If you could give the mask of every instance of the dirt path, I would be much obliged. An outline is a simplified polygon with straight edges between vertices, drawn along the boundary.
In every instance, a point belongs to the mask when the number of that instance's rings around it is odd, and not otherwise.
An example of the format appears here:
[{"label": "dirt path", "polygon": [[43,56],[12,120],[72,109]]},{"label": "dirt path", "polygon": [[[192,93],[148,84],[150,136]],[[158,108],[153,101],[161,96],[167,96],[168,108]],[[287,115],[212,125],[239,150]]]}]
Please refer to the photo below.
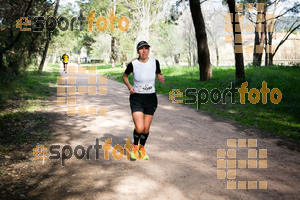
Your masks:
[{"label": "dirt path", "polygon": [[[290,150],[285,147],[278,146],[275,139],[263,139],[259,137],[258,131],[242,128],[230,120],[214,118],[204,113],[179,104],[172,104],[166,96],[158,95],[159,105],[154,118],[146,147],[150,160],[127,161],[125,156],[120,160],[115,160],[112,156],[112,150],[109,151],[109,160],[104,160],[104,150],[100,149],[99,160],[95,160],[95,150],[91,151],[91,160],[77,160],[74,156],[65,162],[65,166],[61,167],[61,160],[47,160],[43,166],[41,161],[33,160],[30,165],[35,167],[37,176],[28,179],[28,185],[35,185],[23,198],[35,199],[181,199],[299,199],[299,186],[300,182],[299,167],[300,161],[299,152]],[[129,107],[128,90],[124,85],[109,79],[107,83],[108,93],[104,96],[86,96],[77,99],[77,103],[81,106],[107,106],[107,116],[70,117],[66,116],[66,106],[56,106],[56,96],[53,96],[49,113],[49,123],[54,132],[52,140],[46,145],[49,149],[49,144],[71,145],[73,149],[78,145],[82,145],[86,150],[89,145],[96,145],[96,138],[100,139],[100,145],[104,144],[106,139],[112,138],[111,146],[118,144],[124,146],[128,137],[132,138],[133,124]],[[252,189],[226,189],[226,179],[217,179],[217,149],[227,149],[227,139],[257,139],[258,149],[267,149],[267,169],[236,169],[237,174],[236,181],[267,181],[267,190]],[[247,147],[236,147],[236,160],[247,160]],[[77,75],[77,86],[87,85],[87,74],[85,75]]]}]

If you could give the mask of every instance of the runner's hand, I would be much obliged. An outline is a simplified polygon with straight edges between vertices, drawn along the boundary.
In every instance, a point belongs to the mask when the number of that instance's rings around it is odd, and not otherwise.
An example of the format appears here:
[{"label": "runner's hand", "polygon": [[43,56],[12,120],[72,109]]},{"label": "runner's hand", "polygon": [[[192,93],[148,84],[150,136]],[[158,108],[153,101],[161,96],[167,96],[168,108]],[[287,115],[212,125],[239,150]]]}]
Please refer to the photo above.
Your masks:
[{"label": "runner's hand", "polygon": [[161,74],[157,74],[157,79],[158,77],[159,82],[164,83],[164,79],[165,79],[163,75]]},{"label": "runner's hand", "polygon": [[130,94],[132,94],[136,93],[134,87],[131,86],[129,89]]}]

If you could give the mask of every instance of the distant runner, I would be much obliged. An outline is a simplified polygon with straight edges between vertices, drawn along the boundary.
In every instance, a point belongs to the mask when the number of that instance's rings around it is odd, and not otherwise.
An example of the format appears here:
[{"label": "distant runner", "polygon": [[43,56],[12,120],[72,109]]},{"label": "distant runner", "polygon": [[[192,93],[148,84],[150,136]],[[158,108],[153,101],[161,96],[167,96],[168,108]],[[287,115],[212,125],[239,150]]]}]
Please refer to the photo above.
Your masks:
[{"label": "distant runner", "polygon": [[[130,156],[132,160],[136,160],[139,156],[146,161],[149,157],[146,153],[145,144],[149,134],[150,128],[154,113],[157,107],[157,97],[155,91],[155,74],[160,82],[164,84],[164,77],[161,73],[159,61],[153,58],[148,57],[150,51],[149,47],[151,46],[147,42],[142,41],[137,44],[137,53],[139,54],[139,58],[129,63],[123,75],[123,80],[129,90],[130,94],[130,105],[133,119],[135,126],[133,133],[134,142],[133,144],[133,148],[131,151]],[[133,72],[133,80],[134,84],[135,85],[131,86],[128,79],[128,75]],[[139,141],[140,145],[138,146]]]},{"label": "distant runner", "polygon": [[65,73],[67,73],[67,68],[69,56],[66,54],[66,52],[62,55],[62,59],[61,57],[63,64]]}]

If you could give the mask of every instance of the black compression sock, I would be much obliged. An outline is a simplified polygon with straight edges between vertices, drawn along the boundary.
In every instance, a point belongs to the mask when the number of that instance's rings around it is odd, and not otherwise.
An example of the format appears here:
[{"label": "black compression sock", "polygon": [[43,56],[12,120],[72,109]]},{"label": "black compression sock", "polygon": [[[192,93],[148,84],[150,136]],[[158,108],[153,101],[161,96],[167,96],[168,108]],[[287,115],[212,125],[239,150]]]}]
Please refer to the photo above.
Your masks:
[{"label": "black compression sock", "polygon": [[138,145],[139,139],[140,141],[141,133],[137,133],[134,128],[133,135],[134,141],[134,145]]},{"label": "black compression sock", "polygon": [[146,141],[148,137],[149,133],[146,134],[144,133],[141,134],[140,144],[144,146],[145,146]]}]

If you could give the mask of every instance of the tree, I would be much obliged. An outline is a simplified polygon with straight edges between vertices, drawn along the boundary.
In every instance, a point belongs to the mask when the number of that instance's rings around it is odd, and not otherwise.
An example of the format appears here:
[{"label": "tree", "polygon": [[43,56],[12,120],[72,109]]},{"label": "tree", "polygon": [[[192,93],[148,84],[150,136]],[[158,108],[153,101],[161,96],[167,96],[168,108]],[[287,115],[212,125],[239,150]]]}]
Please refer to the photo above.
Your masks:
[{"label": "tree", "polygon": [[[18,9],[17,2],[14,3],[10,1],[10,2],[6,1],[1,3],[3,7],[6,7],[6,9],[1,11],[0,15],[2,28],[1,27],[0,38],[1,40],[0,45],[0,71],[4,71],[6,70],[3,62],[4,54],[13,48],[17,43],[20,39],[23,32],[19,30],[16,35],[15,23],[14,23],[16,19],[20,18],[20,16],[27,17],[28,17],[30,10],[32,7],[33,0],[30,0],[26,5],[25,7],[22,7]],[[18,74],[18,71],[13,71],[13,74]],[[20,3],[23,2],[24,1],[20,1]]]},{"label": "tree", "polygon": [[[71,26],[71,22],[67,29],[63,31],[58,31],[54,33],[52,33],[51,40],[47,54],[48,56],[46,57],[51,57],[52,59],[52,64],[53,64],[58,61],[57,58],[61,58],[61,55],[65,52],[73,52],[77,54],[81,53],[80,52],[80,48],[76,50],[76,48],[80,42],[79,42],[82,38],[80,34],[78,34],[79,32],[76,27],[80,26],[79,22],[75,21],[73,27],[74,27],[72,30]],[[67,19],[71,19],[75,16],[79,16],[77,12],[72,13],[72,10],[70,10],[74,8],[70,5],[65,6],[67,7],[59,6],[58,19],[62,17],[66,17]]]},{"label": "tree", "polygon": [[[14,76],[21,75],[26,69],[28,65],[34,61],[37,56],[41,51],[41,47],[44,43],[45,39],[44,35],[39,32],[33,32],[34,26],[34,20],[33,16],[46,16],[46,13],[53,10],[52,7],[53,3],[47,0],[34,0],[36,1],[28,0],[24,1],[18,0],[10,1],[6,0],[1,2],[0,22],[1,26],[0,33],[0,70],[1,72],[5,71]],[[27,17],[31,22],[31,30],[29,31],[20,30],[21,27],[16,27],[16,21],[19,20],[19,22],[24,23],[24,20],[20,21],[20,17]],[[22,28],[30,28],[26,26],[22,25]]]},{"label": "tree", "polygon": [[196,66],[197,60],[196,51],[197,53],[197,43],[196,41],[194,27],[190,12],[188,11],[190,10],[185,10],[180,18],[179,23],[178,23],[182,31],[182,36],[184,49],[186,53],[189,67],[190,66]]},{"label": "tree", "polygon": [[[288,0],[248,0],[241,2],[248,3],[263,3],[264,7],[263,11],[257,11],[257,15],[258,14],[262,15],[262,19],[257,17],[255,22],[251,19],[251,15],[247,18],[255,24],[255,33],[254,31],[255,36],[254,43],[253,60],[253,64],[260,66],[262,61],[263,51],[257,51],[257,47],[264,47],[265,53],[265,66],[272,65],[273,63],[273,58],[276,52],[281,45],[285,42],[289,35],[290,31],[294,32],[293,31],[300,27],[297,23],[297,18],[291,26],[287,34],[277,46],[274,52],[268,48],[272,45],[273,35],[275,28],[276,22],[282,17],[289,13],[299,13],[300,2],[296,2],[293,6],[284,8],[279,15],[272,17],[267,16],[267,12],[273,7],[273,14],[274,16],[277,9],[278,5],[284,3],[288,3]],[[258,19],[263,21],[259,22]]]},{"label": "tree", "polygon": [[[45,47],[42,58],[38,71],[39,74],[41,74],[43,69],[44,65],[46,59],[49,46],[49,44],[51,40],[51,32],[50,30],[46,30],[47,34],[47,38]],[[57,12],[59,5],[60,0],[57,0],[57,3],[56,3],[53,15],[53,18],[56,19]]]},{"label": "tree", "polygon": [[[89,12],[93,10],[96,10],[95,17],[98,15],[103,16],[109,16],[113,14],[113,16],[117,19],[119,19],[121,14],[119,11],[119,7],[125,7],[120,4],[120,1],[114,0],[91,0],[89,4],[87,6],[84,2],[80,5],[82,9]],[[118,47],[120,44],[120,39],[121,31],[117,28],[115,27],[116,21],[117,20],[115,20],[113,25],[114,29],[115,30],[110,30],[110,28],[108,28],[104,31],[101,33],[110,36],[110,53],[109,57],[112,67],[115,67],[119,57]],[[88,33],[86,33],[92,37],[97,37],[97,34],[99,34],[99,32],[93,31],[94,32]]]},{"label": "tree", "polygon": [[[235,0],[227,0],[227,2],[229,9],[230,13],[232,13],[231,18],[232,20],[234,41],[233,39],[235,55],[236,79],[236,84],[238,84],[245,81],[244,62],[243,57],[243,53],[242,44],[237,42],[237,39],[238,35],[241,35],[241,32],[236,31],[236,24],[239,28],[240,25],[239,20],[236,20],[236,13],[238,12],[235,12]],[[237,49],[238,46],[236,45],[239,45],[240,49]]]},{"label": "tree", "polygon": [[[134,47],[138,42],[139,41],[144,40],[148,41],[150,37],[150,34],[154,24],[156,24],[159,20],[163,18],[164,15],[169,8],[170,5],[169,5],[168,1],[160,0],[122,0],[121,2],[126,6],[128,10],[131,14],[131,24],[135,25],[134,42]],[[133,58],[136,54],[136,50],[137,49],[133,48],[132,55]]]},{"label": "tree", "polygon": [[[269,65],[272,65],[273,63],[273,59],[280,46],[285,42],[292,33],[300,27],[300,20],[298,20],[294,22],[286,33],[285,35],[276,47],[273,53],[272,52],[269,58]],[[298,25],[295,25],[296,24]]]},{"label": "tree", "polygon": [[[252,64],[257,66],[261,66],[263,52],[259,50],[260,48],[264,47],[267,42],[266,37],[267,37],[266,32],[266,14],[269,6],[270,6],[274,3],[269,0],[244,0],[239,3],[251,3],[255,5],[259,5],[256,3],[260,3],[265,5],[262,11],[261,10],[257,10],[257,14],[255,16],[256,20],[255,22],[251,19],[251,15],[249,14],[248,13],[248,18],[251,22],[255,24],[255,28],[254,32],[255,38],[254,37],[253,56],[253,60]],[[262,19],[261,17],[257,16],[262,16]]]},{"label": "tree", "polygon": [[180,56],[185,52],[183,47],[184,45],[183,36],[181,27],[176,26],[166,19],[165,21],[158,23],[154,28],[155,32],[153,35],[156,39],[155,45],[157,53],[164,58],[164,59],[167,64],[167,58],[171,59],[173,64],[179,64],[180,60]]},{"label": "tree", "polygon": [[265,39],[266,35],[264,30],[266,29],[261,30],[261,27],[265,27],[266,23],[265,18],[266,18],[267,6],[267,2],[265,1],[264,9],[263,12],[258,11],[257,14],[262,14],[263,18],[263,21],[261,22],[257,21],[260,19],[257,17],[256,16],[255,28],[254,32],[255,36],[254,40],[253,61],[253,65],[261,66],[262,58],[263,53],[260,51],[258,51],[257,47],[263,47],[266,40]]},{"label": "tree", "polygon": [[196,37],[198,52],[198,60],[200,72],[200,81],[204,81],[212,78],[212,72],[211,67],[209,50],[207,41],[207,37],[206,33],[205,24],[202,13],[201,8],[200,1],[198,0],[189,0],[191,13],[195,29]]},{"label": "tree", "polygon": [[[276,47],[273,53],[271,50],[272,49],[269,49],[269,53],[266,53],[267,57],[266,55],[265,65],[273,65],[273,59],[280,46],[285,42],[292,33],[300,27],[300,19],[298,16],[295,21],[292,23],[287,31],[286,35],[285,35]],[[279,16],[273,17],[277,20],[288,13],[293,13],[295,14],[300,12],[300,4],[299,2],[295,2],[293,6],[289,8],[286,9],[283,13],[278,15]],[[272,30],[268,31],[268,45],[272,45],[273,34],[274,32],[274,28]],[[275,9],[277,5],[280,0],[275,0]],[[275,25],[277,21],[273,22],[274,26],[275,28]],[[275,19],[265,19],[268,20],[272,21]]]}]

